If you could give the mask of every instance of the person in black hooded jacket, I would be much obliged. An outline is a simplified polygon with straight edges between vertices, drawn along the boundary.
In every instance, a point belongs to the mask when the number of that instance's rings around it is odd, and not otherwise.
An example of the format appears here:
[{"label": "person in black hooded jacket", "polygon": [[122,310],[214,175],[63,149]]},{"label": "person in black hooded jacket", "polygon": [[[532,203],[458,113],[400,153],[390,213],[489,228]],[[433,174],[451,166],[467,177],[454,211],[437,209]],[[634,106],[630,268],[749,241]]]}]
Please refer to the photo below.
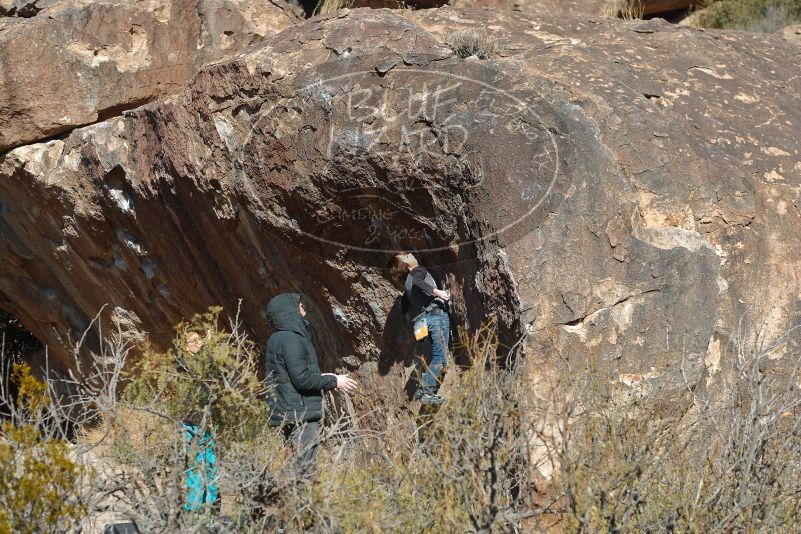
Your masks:
[{"label": "person in black hooded jacket", "polygon": [[285,293],[272,298],[267,306],[267,315],[275,330],[268,340],[265,357],[265,368],[272,397],[268,400],[270,412],[269,425],[275,427],[282,426],[285,438],[295,445],[299,469],[304,472],[308,469],[316,454],[319,431],[319,422],[322,418],[322,391],[338,389],[348,392],[355,390],[357,386],[356,381],[347,376],[320,372],[317,356],[311,338],[309,323],[299,293]]}]

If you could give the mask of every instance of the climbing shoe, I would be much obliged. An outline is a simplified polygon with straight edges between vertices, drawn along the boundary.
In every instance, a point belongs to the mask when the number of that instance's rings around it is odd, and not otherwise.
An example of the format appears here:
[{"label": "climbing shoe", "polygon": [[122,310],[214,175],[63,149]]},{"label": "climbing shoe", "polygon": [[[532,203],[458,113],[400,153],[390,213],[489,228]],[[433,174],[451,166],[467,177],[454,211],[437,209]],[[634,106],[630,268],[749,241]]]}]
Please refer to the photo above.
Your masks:
[{"label": "climbing shoe", "polygon": [[439,405],[444,402],[444,398],[439,395],[428,393],[424,393],[417,398],[422,404],[435,405]]}]

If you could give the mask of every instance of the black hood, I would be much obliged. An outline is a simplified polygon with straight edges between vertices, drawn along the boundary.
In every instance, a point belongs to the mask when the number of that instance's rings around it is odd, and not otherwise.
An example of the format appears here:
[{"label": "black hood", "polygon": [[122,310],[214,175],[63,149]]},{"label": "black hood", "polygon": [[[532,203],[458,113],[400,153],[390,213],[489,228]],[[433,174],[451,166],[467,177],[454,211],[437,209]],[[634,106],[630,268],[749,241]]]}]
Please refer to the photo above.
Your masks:
[{"label": "black hood", "polygon": [[290,331],[295,332],[305,337],[309,338],[308,322],[300,315],[298,306],[301,301],[301,295],[297,293],[285,293],[276,296],[270,300],[267,306],[267,315],[272,325],[276,331]]}]

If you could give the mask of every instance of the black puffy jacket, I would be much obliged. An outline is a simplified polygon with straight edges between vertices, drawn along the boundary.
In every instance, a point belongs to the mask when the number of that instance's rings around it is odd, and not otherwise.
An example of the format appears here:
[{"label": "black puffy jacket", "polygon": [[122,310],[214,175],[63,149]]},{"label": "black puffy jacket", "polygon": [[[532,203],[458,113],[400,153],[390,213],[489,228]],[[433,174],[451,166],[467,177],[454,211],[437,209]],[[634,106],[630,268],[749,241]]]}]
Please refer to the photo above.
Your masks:
[{"label": "black puffy jacket", "polygon": [[301,297],[298,293],[285,293],[272,298],[267,306],[267,315],[276,331],[269,338],[265,353],[265,370],[271,387],[268,399],[270,414],[269,425],[274,426],[291,423],[319,421],[322,417],[322,391],[336,388],[336,376],[321,376],[315,349],[312,344],[307,322],[300,314],[298,308]]}]

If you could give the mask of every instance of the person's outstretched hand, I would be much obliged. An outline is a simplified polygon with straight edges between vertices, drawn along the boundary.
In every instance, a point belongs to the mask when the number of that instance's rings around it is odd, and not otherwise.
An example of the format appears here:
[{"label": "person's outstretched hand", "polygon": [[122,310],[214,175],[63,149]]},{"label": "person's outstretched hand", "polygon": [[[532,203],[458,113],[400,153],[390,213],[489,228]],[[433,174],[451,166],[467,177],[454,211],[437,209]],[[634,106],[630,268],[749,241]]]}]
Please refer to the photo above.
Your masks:
[{"label": "person's outstretched hand", "polygon": [[446,301],[450,300],[450,292],[443,290],[438,289],[434,289],[432,293],[434,296],[438,297],[444,301]]},{"label": "person's outstretched hand", "polygon": [[347,392],[351,392],[355,391],[358,387],[358,383],[354,379],[350,378],[347,374],[343,375],[337,375],[333,373],[321,373],[324,375],[335,376],[337,381],[336,385],[336,389],[341,390]]},{"label": "person's outstretched hand", "polygon": [[355,391],[358,387],[358,383],[347,375],[336,375],[337,383],[336,389],[338,389],[346,392],[350,392]]}]

